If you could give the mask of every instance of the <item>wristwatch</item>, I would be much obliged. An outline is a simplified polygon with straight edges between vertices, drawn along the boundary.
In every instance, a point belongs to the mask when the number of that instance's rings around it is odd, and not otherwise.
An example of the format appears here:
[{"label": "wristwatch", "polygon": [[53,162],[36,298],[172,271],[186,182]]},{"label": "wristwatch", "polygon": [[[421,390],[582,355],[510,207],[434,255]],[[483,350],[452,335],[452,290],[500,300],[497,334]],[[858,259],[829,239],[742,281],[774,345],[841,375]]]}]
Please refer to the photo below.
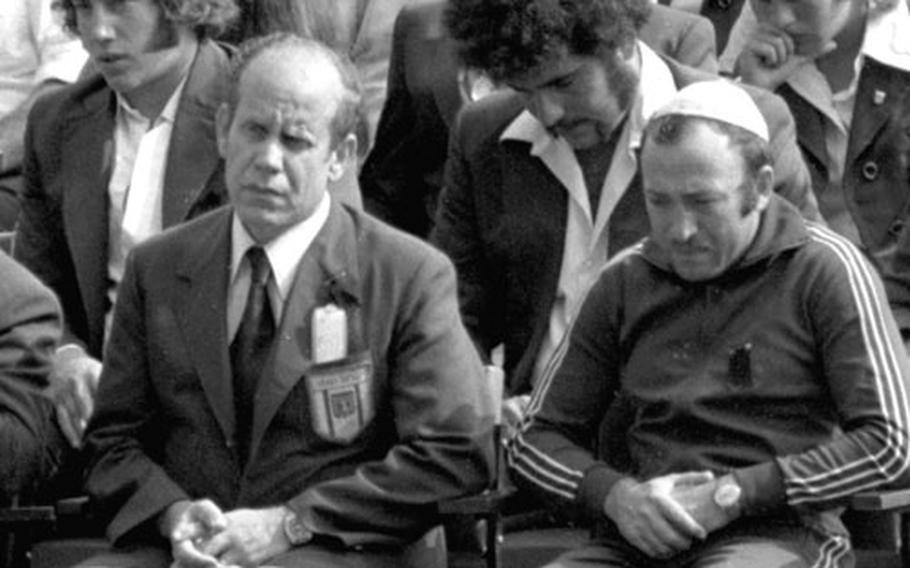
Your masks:
[{"label": "wristwatch", "polygon": [[283,525],[283,529],[286,536],[291,545],[295,547],[304,545],[310,542],[313,538],[313,533],[306,528],[300,521],[296,513],[289,508],[282,521]]},{"label": "wristwatch", "polygon": [[723,510],[733,512],[739,509],[742,493],[742,489],[736,479],[733,475],[725,475],[718,480],[718,484],[713,495],[714,503]]}]

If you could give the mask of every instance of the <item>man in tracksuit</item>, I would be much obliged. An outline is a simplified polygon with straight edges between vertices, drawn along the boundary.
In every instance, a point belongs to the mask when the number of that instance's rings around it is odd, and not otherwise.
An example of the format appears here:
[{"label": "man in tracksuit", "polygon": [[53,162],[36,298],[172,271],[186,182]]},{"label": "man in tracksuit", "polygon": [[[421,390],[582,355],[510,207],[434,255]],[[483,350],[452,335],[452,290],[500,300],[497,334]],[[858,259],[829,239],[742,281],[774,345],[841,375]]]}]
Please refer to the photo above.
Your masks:
[{"label": "man in tracksuit", "polygon": [[852,558],[849,541],[837,510],[852,493],[906,480],[908,472],[908,363],[877,274],[853,245],[833,232],[802,219],[796,209],[772,193],[774,173],[767,157],[767,126],[751,99],[731,83],[715,81],[688,86],[650,120],[642,150],[643,185],[651,229],[650,237],[615,257],[605,268],[533,394],[526,421],[510,447],[509,461],[520,477],[565,508],[579,510],[592,518],[596,528],[591,545],[557,559],[554,566],[812,566],[847,566]]}]

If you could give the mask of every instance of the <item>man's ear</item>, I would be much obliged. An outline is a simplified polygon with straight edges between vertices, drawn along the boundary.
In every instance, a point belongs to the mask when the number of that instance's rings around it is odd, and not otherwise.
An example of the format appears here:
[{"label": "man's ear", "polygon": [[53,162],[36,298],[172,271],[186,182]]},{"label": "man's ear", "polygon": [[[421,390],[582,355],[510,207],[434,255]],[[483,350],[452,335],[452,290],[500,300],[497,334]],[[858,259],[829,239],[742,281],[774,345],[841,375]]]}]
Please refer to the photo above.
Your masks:
[{"label": "man's ear", "polygon": [[756,178],[756,182],[755,186],[757,194],[757,210],[762,211],[768,206],[774,186],[774,172],[772,166],[767,164],[760,169]]},{"label": "man's ear", "polygon": [[232,119],[230,109],[226,103],[222,103],[216,111],[215,122],[215,131],[218,150],[221,157],[226,159],[227,141]]},{"label": "man's ear", "polygon": [[332,151],[330,158],[331,162],[329,166],[329,177],[330,181],[337,181],[342,178],[347,167],[356,167],[357,163],[357,141],[356,137],[353,133],[349,133],[345,138],[340,141]]}]

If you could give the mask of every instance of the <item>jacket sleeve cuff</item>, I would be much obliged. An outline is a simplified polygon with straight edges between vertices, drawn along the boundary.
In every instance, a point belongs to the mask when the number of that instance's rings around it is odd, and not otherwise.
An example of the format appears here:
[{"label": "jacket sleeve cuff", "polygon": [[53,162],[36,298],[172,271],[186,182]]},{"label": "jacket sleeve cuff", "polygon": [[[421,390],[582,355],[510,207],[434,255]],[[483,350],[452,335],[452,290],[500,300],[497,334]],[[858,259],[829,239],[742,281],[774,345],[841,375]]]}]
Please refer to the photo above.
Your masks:
[{"label": "jacket sleeve cuff", "polygon": [[586,517],[596,520],[604,517],[604,504],[607,496],[617,481],[628,476],[622,474],[603,463],[597,463],[586,471],[578,490],[577,500]]},{"label": "jacket sleeve cuff", "polygon": [[744,515],[750,516],[766,514],[779,508],[786,504],[786,495],[782,471],[775,461],[771,461],[736,470],[732,472],[743,491],[742,504],[742,511]]}]

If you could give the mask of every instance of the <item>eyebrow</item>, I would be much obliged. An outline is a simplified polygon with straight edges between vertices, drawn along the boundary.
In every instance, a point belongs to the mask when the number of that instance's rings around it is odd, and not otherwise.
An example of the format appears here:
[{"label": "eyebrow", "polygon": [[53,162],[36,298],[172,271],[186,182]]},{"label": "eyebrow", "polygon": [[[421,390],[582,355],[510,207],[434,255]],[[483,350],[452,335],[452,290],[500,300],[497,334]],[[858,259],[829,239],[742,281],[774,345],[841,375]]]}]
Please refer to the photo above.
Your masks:
[{"label": "eyebrow", "polygon": [[520,87],[510,82],[506,81],[505,84],[512,89],[520,93],[525,93],[543,88],[550,87],[557,83],[565,80],[575,75],[579,70],[575,69],[566,73],[556,76],[541,84],[530,87]]}]

